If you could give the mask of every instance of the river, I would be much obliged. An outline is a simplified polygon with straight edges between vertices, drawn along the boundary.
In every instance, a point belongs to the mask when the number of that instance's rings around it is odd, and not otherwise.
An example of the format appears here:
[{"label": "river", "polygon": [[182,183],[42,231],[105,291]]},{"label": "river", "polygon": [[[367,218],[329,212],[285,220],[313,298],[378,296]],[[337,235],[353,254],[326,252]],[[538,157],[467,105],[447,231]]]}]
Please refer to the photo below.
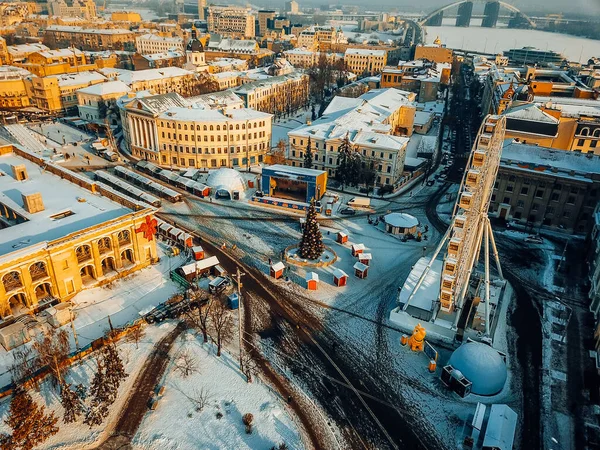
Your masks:
[{"label": "river", "polygon": [[[492,28],[482,28],[478,26],[463,28],[451,26],[453,19],[444,19],[443,26],[437,27],[426,26],[426,43],[432,43],[438,36],[446,47],[492,53],[497,53],[514,48],[520,48],[524,46],[532,46],[544,50],[551,50],[562,54],[571,61],[586,62],[593,56],[600,57],[600,40],[587,39],[581,37],[535,30],[517,29],[509,29],[504,27]],[[354,37],[355,33],[351,31],[357,27],[347,25],[342,27],[347,36]],[[385,33],[377,33],[381,39],[397,39],[397,36]],[[477,21],[473,18],[472,25],[478,25]],[[373,33],[362,34],[365,38]]]}]

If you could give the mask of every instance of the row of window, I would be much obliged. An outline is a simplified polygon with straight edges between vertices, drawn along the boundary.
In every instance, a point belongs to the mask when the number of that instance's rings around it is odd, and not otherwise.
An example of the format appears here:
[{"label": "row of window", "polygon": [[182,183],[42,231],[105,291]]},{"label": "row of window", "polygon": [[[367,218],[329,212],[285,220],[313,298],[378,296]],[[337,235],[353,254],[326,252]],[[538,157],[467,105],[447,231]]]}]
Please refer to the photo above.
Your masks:
[{"label": "row of window", "polygon": [[[188,141],[188,134],[182,135],[181,133],[177,136],[176,132],[171,135],[171,132],[165,133],[164,130],[161,134],[162,138],[173,139],[181,141]],[[227,135],[223,135],[221,140],[221,135],[217,135],[215,141],[215,135],[210,135],[210,140],[208,135],[204,135],[202,140],[205,142],[221,142],[222,139],[225,143],[229,140]],[[248,139],[254,139],[263,138],[267,135],[265,131],[261,131],[248,134]],[[235,141],[246,140],[246,134],[231,135],[229,141]],[[192,134],[189,140],[196,141],[196,136]],[[200,136],[198,136],[198,142],[201,142]]]},{"label": "row of window", "polygon": [[[163,144],[163,150],[176,151],[174,152],[197,154],[222,154],[220,153],[228,154],[228,147],[205,148],[203,153],[202,148],[198,148],[186,146],[180,146],[168,144]],[[267,149],[267,145],[264,141],[259,144],[249,145],[248,148],[245,145],[236,147],[232,146],[229,149],[229,153],[235,153],[246,152],[246,150],[250,151],[254,150],[255,151]]]},{"label": "row of window", "polygon": [[[387,154],[387,159],[392,160],[394,155],[394,152],[387,153],[379,151],[379,159],[385,159]],[[361,152],[363,156],[368,156],[367,153],[368,150],[363,148],[364,149],[356,149]],[[375,158],[376,156],[376,150],[370,150],[370,157]],[[319,142],[314,142],[314,149],[319,151]],[[336,151],[331,144],[328,151]],[[322,149],[327,151],[326,144],[324,144]],[[294,157],[296,152],[295,150],[292,150],[292,156]],[[304,140],[300,140],[300,145],[304,145]],[[291,143],[295,144],[295,138],[293,138]],[[318,158],[318,154],[314,154],[314,158]],[[300,152],[300,157],[302,157],[302,152]],[[336,150],[339,151],[339,148]]]},{"label": "row of window", "polygon": [[[198,161],[192,158],[180,158],[172,156],[171,159],[171,163],[178,166],[187,167],[210,167],[214,168],[219,167],[228,167],[228,159],[222,158],[221,159],[213,158],[209,160],[205,159]],[[263,155],[257,156],[250,156],[250,158],[231,158],[231,164],[233,167],[240,166],[246,166],[249,160],[250,165],[254,165],[258,162],[263,163]],[[162,155],[162,164],[168,164],[168,160],[166,155]]]},{"label": "row of window", "polygon": [[[227,125],[222,125],[222,129],[220,125],[215,126],[206,124],[202,126],[202,131],[222,131],[220,130],[227,131]],[[257,122],[248,122],[248,129],[252,128],[263,127],[266,125],[266,121],[261,121]],[[171,122],[167,122],[161,121],[160,124],[161,127],[171,128],[175,129],[176,127],[174,122],[171,127]],[[188,130],[188,125],[184,123],[183,125],[179,122],[177,122],[177,129],[182,130]],[[246,123],[241,123],[241,129],[244,130],[246,129]],[[234,124],[229,124],[229,131],[234,130]],[[196,131],[201,131],[201,125],[197,124],[196,127]],[[235,125],[235,130],[240,130],[240,125],[239,123]],[[194,125],[189,125],[189,130],[194,131]]]},{"label": "row of window", "polygon": [[[317,154],[313,155],[313,161],[315,162],[319,162],[319,156],[320,155]],[[386,173],[391,173],[392,166],[387,164],[386,169]],[[333,166],[333,158],[329,156],[329,163],[328,161],[329,166]],[[381,172],[383,171],[383,164],[379,164],[378,167],[378,171]],[[299,154],[299,158],[304,158],[304,154],[305,153],[301,152]],[[292,157],[296,157],[296,153],[293,149],[292,152]],[[326,158],[324,155],[322,158],[322,162],[324,163],[326,162]],[[362,165],[363,169],[365,167],[365,163],[363,161]],[[336,157],[336,164],[338,164],[338,161]]]}]

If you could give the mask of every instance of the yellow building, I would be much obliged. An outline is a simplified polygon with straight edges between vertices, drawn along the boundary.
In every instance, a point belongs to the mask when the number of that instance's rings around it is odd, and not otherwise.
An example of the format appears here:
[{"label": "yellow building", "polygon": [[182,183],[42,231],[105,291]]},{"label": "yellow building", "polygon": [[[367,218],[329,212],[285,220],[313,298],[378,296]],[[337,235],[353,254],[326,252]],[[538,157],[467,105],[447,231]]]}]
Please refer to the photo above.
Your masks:
[{"label": "yellow building", "polygon": [[48,8],[50,15],[62,17],[75,17],[89,20],[97,17],[96,5],[94,0],[71,0],[68,2],[65,0],[48,0]]},{"label": "yellow building", "polygon": [[64,49],[38,51],[29,54],[24,61],[13,63],[17,66],[25,69],[38,76],[46,76],[85,71],[96,69],[96,64],[88,64],[84,53],[78,49],[70,48]]},{"label": "yellow building", "polygon": [[83,289],[104,284],[127,275],[156,261],[157,257],[153,228],[156,222],[153,218],[154,208],[135,202],[85,177],[42,159],[27,150],[11,146],[0,147],[0,163],[9,170],[0,180],[0,312],[0,318],[36,313],[36,309],[55,300],[66,301]]},{"label": "yellow building", "polygon": [[122,11],[118,12],[113,12],[111,15],[111,21],[114,22],[141,23],[142,19],[140,14],[136,12],[129,12]]},{"label": "yellow building", "polygon": [[33,75],[25,79],[25,84],[31,105],[50,112],[57,112],[62,109],[61,94],[58,79],[55,77],[38,77]]},{"label": "yellow building", "polygon": [[101,49],[104,50],[133,50],[135,47],[135,33],[127,29],[109,28],[110,29],[90,28],[84,28],[80,26],[52,25],[47,27],[44,33],[44,42],[53,48],[74,46],[79,49],[93,51]]},{"label": "yellow building", "polygon": [[452,49],[447,48],[441,44],[441,42],[437,37],[433,44],[419,45],[415,46],[415,51],[414,60],[425,59],[438,63],[452,63],[453,59],[453,53]]},{"label": "yellow building", "polygon": [[242,108],[221,110],[206,108],[200,104],[192,109],[189,103],[177,94],[165,94],[152,96],[138,96],[118,102],[121,112],[125,141],[134,157],[150,161],[161,166],[191,168],[243,167],[263,163],[265,154],[270,150],[272,118],[270,114]]},{"label": "yellow building", "polygon": [[251,9],[247,8],[212,5],[208,7],[208,14],[207,23],[209,32],[233,38],[246,39],[250,39],[255,37],[255,16],[251,14]]},{"label": "yellow building", "polygon": [[6,41],[4,38],[0,37],[0,65],[3,65],[10,64],[10,59],[7,46]]},{"label": "yellow building", "polygon": [[387,50],[374,50],[354,48],[348,48],[344,55],[344,61],[349,71],[357,75],[361,75],[365,73],[372,75],[381,72],[385,67],[387,60]]},{"label": "yellow building", "polygon": [[19,108],[30,106],[30,103],[25,83],[25,78],[31,75],[29,72],[21,68],[10,66],[0,66],[0,108],[4,109]]},{"label": "yellow building", "polygon": [[73,111],[78,105],[77,91],[94,85],[106,82],[108,78],[97,72],[90,71],[73,74],[66,74],[57,76],[60,94],[61,105],[61,109],[67,112],[77,112]]}]

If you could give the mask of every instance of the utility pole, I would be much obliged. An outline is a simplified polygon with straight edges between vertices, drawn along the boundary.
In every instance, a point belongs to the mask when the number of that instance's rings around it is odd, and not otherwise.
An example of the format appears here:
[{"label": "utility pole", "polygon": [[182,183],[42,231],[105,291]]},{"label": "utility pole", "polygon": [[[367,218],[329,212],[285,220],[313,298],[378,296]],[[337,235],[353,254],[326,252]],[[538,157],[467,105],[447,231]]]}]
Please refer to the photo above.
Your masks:
[{"label": "utility pole", "polygon": [[246,274],[241,272],[239,266],[236,269],[237,286],[238,304],[238,324],[239,346],[239,357],[240,369],[243,373],[244,368],[243,367],[243,348],[242,325],[242,319],[241,315],[242,303],[241,288],[242,286],[241,281],[241,277]]},{"label": "utility pole", "polygon": [[72,309],[69,310],[70,316],[70,324],[73,332],[74,338],[75,343],[78,356],[79,361],[81,357],[79,353],[80,348],[77,333],[74,324],[73,317],[73,313]]}]

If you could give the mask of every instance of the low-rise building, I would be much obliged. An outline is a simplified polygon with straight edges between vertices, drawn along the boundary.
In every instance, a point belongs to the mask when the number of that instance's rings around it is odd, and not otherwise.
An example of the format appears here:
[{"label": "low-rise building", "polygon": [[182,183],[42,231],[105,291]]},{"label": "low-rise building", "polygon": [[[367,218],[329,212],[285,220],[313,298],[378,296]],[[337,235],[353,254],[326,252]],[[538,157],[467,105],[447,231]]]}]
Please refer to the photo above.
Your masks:
[{"label": "low-rise building", "polygon": [[72,112],[76,113],[75,109],[78,104],[77,91],[84,88],[107,81],[107,78],[98,72],[80,72],[80,73],[57,75],[58,83],[60,94],[61,109],[68,112]]},{"label": "low-rise building", "polygon": [[247,40],[223,38],[217,35],[211,35],[209,42],[205,48],[206,60],[210,65],[210,62],[223,58],[232,58],[241,59],[252,63],[253,66],[258,66],[262,64],[264,60],[267,60],[273,57],[274,52],[264,48],[260,48],[257,42],[253,40]]},{"label": "low-rise building", "polygon": [[110,28],[106,29],[84,28],[80,26],[51,25],[44,30],[44,42],[51,47],[55,48],[62,47],[75,47],[81,50],[133,50],[135,47],[135,33],[127,29]]},{"label": "low-rise building", "polygon": [[261,80],[246,83],[233,91],[244,101],[245,107],[277,115],[293,112],[307,105],[310,93],[309,84],[309,77],[306,73],[295,72],[289,74],[269,77]]},{"label": "low-rise building", "polygon": [[249,39],[254,38],[256,34],[255,29],[255,17],[252,13],[250,8],[211,5],[208,9],[207,25],[209,33],[213,33],[237,39]]},{"label": "low-rise building", "polygon": [[423,44],[415,46],[414,60],[425,59],[438,63],[447,63],[451,64],[453,60],[453,50],[445,47],[437,37],[433,44]]},{"label": "low-rise building", "polygon": [[212,78],[218,83],[220,91],[225,89],[236,88],[242,84],[241,77],[241,72],[235,71],[231,71],[227,72],[221,72],[212,74]]},{"label": "low-rise building", "polygon": [[24,44],[14,45],[7,46],[9,57],[11,63],[17,63],[24,62],[30,54],[37,52],[45,51],[50,50],[46,45],[39,43],[32,43],[28,44]]},{"label": "low-rise building", "polygon": [[234,58],[218,58],[211,61],[208,69],[210,73],[215,73],[237,71],[243,71],[248,69],[248,61],[246,60]]},{"label": "low-rise building", "polygon": [[183,67],[186,63],[187,59],[185,54],[180,51],[171,50],[165,52],[149,54],[141,54],[137,53],[132,56],[132,60],[134,67],[134,71],[159,68],[170,67]]},{"label": "low-rise building", "polygon": [[52,302],[69,300],[83,289],[104,284],[132,273],[157,261],[155,231],[154,209],[120,194],[82,175],[74,173],[23,148],[3,145],[0,149],[0,161],[7,171],[0,179],[0,209],[2,228],[0,235],[0,318],[5,319],[34,313],[36,308]]},{"label": "low-rise building", "polygon": [[419,102],[427,102],[436,100],[440,85],[448,85],[450,78],[451,65],[447,64],[439,64],[425,60],[417,60],[408,62],[402,61],[396,67],[386,66],[383,70],[381,76],[381,88],[392,87],[417,93],[417,98]]},{"label": "low-rise building", "polygon": [[164,53],[173,50],[183,52],[184,50],[184,42],[182,38],[178,36],[172,37],[167,37],[156,34],[145,34],[135,38],[137,52],[143,55],[146,54],[151,54]]},{"label": "low-rise building", "polygon": [[318,64],[319,61],[322,56],[326,58],[331,64],[344,59],[344,55],[340,53],[328,53],[313,51],[303,48],[295,48],[290,50],[286,50],[284,53],[286,58],[294,67],[301,68],[309,68]]},{"label": "low-rise building", "polygon": [[141,23],[142,21],[141,15],[137,12],[125,11],[116,11],[111,13],[111,22],[122,22],[135,24],[137,23]]},{"label": "low-rise building", "polygon": [[5,109],[18,109],[30,106],[30,102],[25,81],[26,78],[31,76],[31,73],[24,69],[12,66],[0,66],[0,108]]},{"label": "low-rise building", "polygon": [[344,62],[349,71],[359,76],[365,74],[374,75],[372,74],[380,73],[385,67],[387,60],[387,52],[384,50],[375,50],[352,48],[348,48],[344,55]]},{"label": "low-rise building", "polygon": [[529,226],[534,230],[543,227],[567,233],[586,234],[592,229],[594,221],[592,214],[600,198],[600,159],[594,156],[573,152],[568,152],[515,141],[508,139],[505,143],[490,205],[490,214],[503,219],[510,220]]},{"label": "low-rise building", "polygon": [[395,89],[376,89],[368,92],[357,98],[335,97],[319,119],[289,132],[288,137],[290,142],[287,157],[292,166],[303,166],[306,149],[310,141],[313,158],[313,168],[327,171],[329,176],[335,177],[340,155],[339,150],[341,144],[347,138],[353,151],[357,152],[363,160],[373,163],[377,173],[376,185],[395,185],[400,181],[404,173],[404,165],[409,137],[413,131],[415,111],[415,94]]},{"label": "low-rise building", "polygon": [[159,69],[151,69],[135,71],[114,68],[110,69],[101,69],[98,71],[110,79],[123,81],[133,92],[149,90],[159,94],[174,92],[184,95],[188,95],[192,89],[195,73],[178,67],[166,67]]},{"label": "low-rise building", "polygon": [[96,4],[93,0],[48,0],[48,11],[51,16],[80,18],[88,20],[93,19],[97,17]]},{"label": "low-rise building", "polygon": [[13,63],[16,65],[25,69],[38,76],[46,76],[63,74],[84,71],[94,70],[97,65],[88,63],[85,54],[80,50],[72,48],[63,49],[39,51],[31,53],[23,61]]},{"label": "low-rise building", "polygon": [[245,108],[235,109],[217,109],[206,106],[206,100],[200,101],[194,106],[177,94],[172,93],[160,95],[139,95],[119,101],[126,144],[134,157],[148,160],[164,167],[201,168],[229,167],[234,168],[262,163],[265,155],[270,149],[272,115]]},{"label": "low-rise building", "polygon": [[347,40],[343,32],[331,26],[322,26],[314,25],[301,31],[297,37],[297,46],[306,48],[313,51],[320,51],[327,52],[336,51],[336,47],[340,44],[346,44]]},{"label": "low-rise building", "polygon": [[127,94],[130,90],[129,86],[118,80],[96,84],[76,91],[79,116],[81,119],[98,124],[105,124],[107,119],[112,126],[117,124],[117,117],[111,117],[111,105],[115,104],[117,99]]}]

